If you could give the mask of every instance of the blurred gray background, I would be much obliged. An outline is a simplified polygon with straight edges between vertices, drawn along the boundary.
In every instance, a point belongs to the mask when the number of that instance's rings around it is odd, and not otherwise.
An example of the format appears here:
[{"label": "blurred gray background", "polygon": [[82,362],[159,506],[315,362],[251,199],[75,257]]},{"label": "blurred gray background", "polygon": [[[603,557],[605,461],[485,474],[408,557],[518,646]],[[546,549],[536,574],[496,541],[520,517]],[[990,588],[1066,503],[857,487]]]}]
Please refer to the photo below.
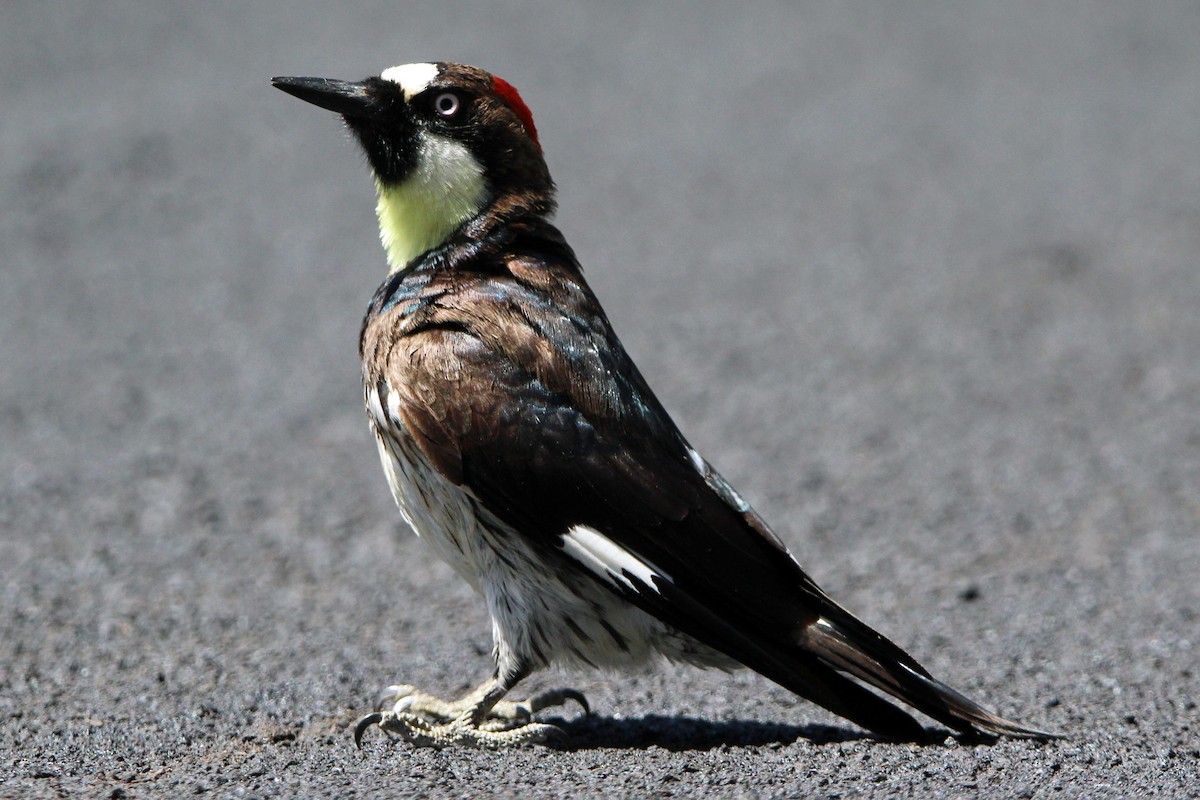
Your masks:
[{"label": "blurred gray background", "polygon": [[[1200,543],[1200,10],[1196,3],[568,4],[561,3],[4,3],[0,22],[0,796],[261,796],[691,796],[1125,796],[1153,791],[1196,796]],[[755,676],[666,667],[633,675],[545,674],[523,689],[567,683],[587,692],[597,715],[563,714],[571,743],[504,754],[416,751],[374,736],[356,753],[347,728],[383,685],[402,679],[453,696],[487,676],[490,634],[483,603],[403,527],[388,495],[361,407],[355,337],[367,302],[384,273],[368,169],[333,117],[270,88],[274,74],[360,78],[400,62],[459,59],[495,71],[519,87],[535,114],[561,199],[560,223],[633,356],[694,444],[760,509],[823,587],[958,688],[1025,722],[1068,733],[1064,742],[922,747],[882,744]]]}]

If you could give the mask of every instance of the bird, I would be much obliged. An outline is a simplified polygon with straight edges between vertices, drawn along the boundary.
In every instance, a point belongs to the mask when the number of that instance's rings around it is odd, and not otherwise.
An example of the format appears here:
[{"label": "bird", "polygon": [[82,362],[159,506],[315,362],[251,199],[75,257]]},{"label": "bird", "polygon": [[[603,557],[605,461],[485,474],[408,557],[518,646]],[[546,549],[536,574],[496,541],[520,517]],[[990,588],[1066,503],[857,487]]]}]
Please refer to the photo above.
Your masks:
[{"label": "bird", "polygon": [[550,221],[556,208],[555,190],[531,111],[513,85],[479,68],[448,61],[398,65],[360,81],[276,76],[274,87],[340,116],[364,153],[374,178],[380,236],[389,269],[365,313],[359,341],[365,406],[388,484],[406,524],[483,597],[491,619],[495,671],[468,696],[449,702],[404,683],[389,686],[353,730],[356,745],[372,727],[417,746],[502,748],[557,741],[565,732],[533,715],[573,700],[589,711],[586,698],[574,689],[551,690],[517,702],[505,698],[524,677],[550,666],[623,670],[661,659],[723,669],[746,667],[886,741],[941,741],[893,698],[970,740],[994,741],[1002,736],[1041,739],[1056,736],[1003,718],[938,680],[901,648],[854,616],[821,590],[763,518],[686,440],[620,342],[564,236]]}]

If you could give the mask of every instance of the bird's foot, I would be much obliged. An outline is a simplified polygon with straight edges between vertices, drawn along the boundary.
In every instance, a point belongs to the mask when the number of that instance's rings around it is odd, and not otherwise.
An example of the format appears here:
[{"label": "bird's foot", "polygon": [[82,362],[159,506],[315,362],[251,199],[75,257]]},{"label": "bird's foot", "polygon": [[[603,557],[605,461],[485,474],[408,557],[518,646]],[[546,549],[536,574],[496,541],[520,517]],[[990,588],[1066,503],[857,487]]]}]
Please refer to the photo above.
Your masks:
[{"label": "bird's foot", "polygon": [[395,735],[417,747],[443,748],[453,746],[499,749],[545,742],[553,738],[566,737],[562,729],[554,725],[529,721],[515,722],[490,719],[476,725],[469,712],[449,722],[435,723],[413,713],[388,711],[368,714],[357,722],[354,733],[356,744],[360,743],[362,735],[368,727],[376,726],[390,735]]},{"label": "bird's foot", "polygon": [[[362,734],[373,725],[416,746],[441,748],[456,745],[497,749],[543,742],[566,735],[558,726],[532,721],[532,716],[545,708],[562,705],[571,699],[580,704],[585,713],[589,713],[588,703],[581,693],[572,689],[561,689],[542,692],[524,701],[499,701],[484,710],[482,705],[487,686],[460,700],[451,702],[420,692],[408,685],[393,685],[384,690],[377,701],[376,711],[363,717],[355,724],[354,737],[356,745],[360,745]],[[389,703],[393,704],[389,711],[380,710]]]}]

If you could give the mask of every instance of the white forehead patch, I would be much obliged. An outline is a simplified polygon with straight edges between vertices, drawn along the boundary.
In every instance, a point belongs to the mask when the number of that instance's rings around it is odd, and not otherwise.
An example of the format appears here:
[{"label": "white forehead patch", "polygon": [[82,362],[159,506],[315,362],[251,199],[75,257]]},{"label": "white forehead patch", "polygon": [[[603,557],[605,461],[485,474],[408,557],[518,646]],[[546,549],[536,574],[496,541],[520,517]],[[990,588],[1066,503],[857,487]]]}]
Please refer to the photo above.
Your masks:
[{"label": "white forehead patch", "polygon": [[400,86],[407,101],[427,88],[432,81],[436,79],[439,73],[439,69],[435,63],[413,63],[391,67],[385,70],[379,75],[382,79],[392,81]]}]

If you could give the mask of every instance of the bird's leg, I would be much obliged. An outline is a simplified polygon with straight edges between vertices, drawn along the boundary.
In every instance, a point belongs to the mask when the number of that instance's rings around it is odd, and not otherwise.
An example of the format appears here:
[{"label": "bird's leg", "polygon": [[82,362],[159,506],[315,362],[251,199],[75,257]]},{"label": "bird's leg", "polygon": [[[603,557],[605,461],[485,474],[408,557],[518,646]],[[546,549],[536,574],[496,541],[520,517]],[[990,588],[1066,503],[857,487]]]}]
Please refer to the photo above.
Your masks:
[{"label": "bird's leg", "polygon": [[[356,745],[367,728],[376,725],[390,734],[395,734],[414,745],[440,748],[453,745],[498,748],[545,742],[550,737],[564,735],[557,726],[532,721],[532,715],[545,708],[576,700],[588,713],[588,705],[583,695],[576,690],[562,689],[542,692],[520,703],[501,699],[527,672],[522,671],[506,681],[498,674],[460,700],[450,702],[419,692],[409,685],[391,685],[380,694],[375,712],[362,717],[356,725],[354,733]],[[393,707],[387,711],[380,711],[389,701]]]}]

